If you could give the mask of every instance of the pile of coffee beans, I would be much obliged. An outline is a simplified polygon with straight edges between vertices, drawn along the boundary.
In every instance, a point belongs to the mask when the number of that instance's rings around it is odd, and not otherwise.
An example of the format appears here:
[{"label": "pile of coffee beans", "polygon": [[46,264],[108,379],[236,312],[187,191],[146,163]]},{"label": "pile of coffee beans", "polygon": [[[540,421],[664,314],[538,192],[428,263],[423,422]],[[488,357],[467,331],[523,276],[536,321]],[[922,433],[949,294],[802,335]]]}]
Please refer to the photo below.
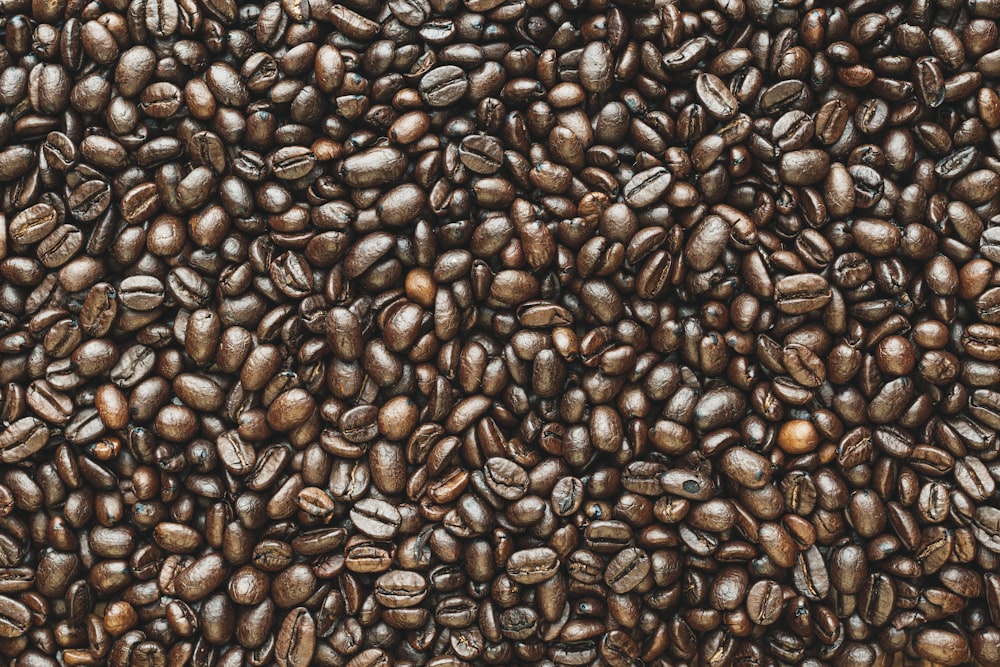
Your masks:
[{"label": "pile of coffee beans", "polygon": [[1000,0],[14,0],[0,0],[0,658],[9,666],[452,667],[479,665],[654,667],[1000,665]]}]

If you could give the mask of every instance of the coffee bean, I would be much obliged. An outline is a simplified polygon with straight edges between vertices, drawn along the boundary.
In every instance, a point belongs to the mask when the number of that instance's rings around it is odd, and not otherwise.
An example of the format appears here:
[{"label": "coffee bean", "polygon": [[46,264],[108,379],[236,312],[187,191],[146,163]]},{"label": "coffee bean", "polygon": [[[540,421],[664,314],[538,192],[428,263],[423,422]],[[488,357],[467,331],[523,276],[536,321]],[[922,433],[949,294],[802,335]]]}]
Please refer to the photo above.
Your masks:
[{"label": "coffee bean", "polygon": [[31,147],[19,145],[17,146],[9,146],[0,151],[0,162],[3,166],[0,169],[0,181],[5,182],[13,181],[25,175],[36,164],[37,158]]},{"label": "coffee bean", "polygon": [[831,300],[832,296],[829,285],[821,275],[804,273],[783,278],[775,284],[775,295],[777,307],[784,313],[794,315],[806,313],[821,309]]},{"label": "coffee bean", "polygon": [[968,642],[960,633],[928,628],[918,632],[914,642],[914,647],[918,655],[922,658],[946,665],[959,665],[968,661],[970,657]]},{"label": "coffee bean", "polygon": [[18,213],[9,223],[9,234],[14,241],[26,245],[36,243],[50,234],[55,228],[58,223],[57,212],[49,204],[39,203]]},{"label": "coffee bean", "polygon": [[22,636],[27,633],[32,624],[31,610],[25,605],[15,599],[5,596],[0,596],[0,606],[4,610],[0,616],[0,636],[7,638],[14,638]]},{"label": "coffee bean", "polygon": [[420,79],[419,86],[421,98],[425,103],[432,107],[445,107],[455,103],[464,95],[468,87],[468,79],[462,69],[454,65],[445,65],[433,69],[428,72]]},{"label": "coffee bean", "polygon": [[163,303],[164,295],[164,288],[162,283],[157,279],[147,276],[132,276],[122,281],[118,289],[118,298],[124,306],[133,310],[145,311],[154,309]]},{"label": "coffee bean", "polygon": [[709,73],[705,73],[698,76],[695,85],[696,93],[705,105],[707,111],[713,116],[722,120],[729,120],[735,115],[738,109],[738,101],[730,90],[718,76]]},{"label": "coffee bean", "polygon": [[639,586],[650,571],[650,564],[648,555],[642,550],[637,548],[629,548],[618,553],[608,564],[605,573],[605,580],[609,587],[616,593],[626,593]]},{"label": "coffee bean", "polygon": [[74,406],[68,395],[58,391],[44,379],[33,381],[29,386],[26,393],[26,400],[29,407],[46,422],[57,424],[65,424],[72,417]]},{"label": "coffee bean", "polygon": [[397,533],[401,520],[400,512],[387,502],[374,499],[366,499],[356,502],[350,513],[351,518],[360,531],[376,539],[390,539]]},{"label": "coffee bean", "polygon": [[424,600],[428,592],[427,582],[424,577],[417,573],[404,570],[394,570],[380,576],[376,582],[375,595],[379,602],[391,609],[411,607],[418,605]]},{"label": "coffee bean", "polygon": [[818,149],[804,149],[804,150],[788,152],[782,155],[779,169],[783,179],[792,184],[799,185],[810,185],[818,182],[826,177],[831,162],[828,154]]},{"label": "coffee bean", "polygon": [[14,463],[26,459],[39,451],[48,444],[50,437],[50,431],[41,420],[27,415],[15,421],[0,434],[0,461],[7,463]]},{"label": "coffee bean", "polygon": [[431,8],[428,2],[420,0],[395,0],[388,5],[391,12],[405,25],[413,27],[419,27],[428,19],[431,13]]},{"label": "coffee bean", "polygon": [[200,558],[178,572],[174,580],[174,587],[179,597],[186,602],[193,603],[202,600],[225,580],[227,573],[225,562],[221,554],[211,553]]},{"label": "coffee bean", "polygon": [[522,584],[537,584],[552,577],[559,567],[558,555],[552,549],[545,547],[539,547],[518,551],[510,555],[507,566],[507,571],[512,580]]},{"label": "coffee bean", "polygon": [[315,621],[307,609],[300,607],[293,610],[287,615],[282,623],[274,644],[275,658],[280,667],[298,667],[310,664],[316,649],[316,638]]},{"label": "coffee bean", "polygon": [[663,168],[654,168],[635,174],[624,187],[625,203],[635,208],[643,208],[650,205],[666,192],[672,180],[669,172]]},{"label": "coffee bean", "polygon": [[202,541],[201,535],[193,529],[178,523],[162,522],[155,527],[154,538],[156,543],[165,550],[172,553],[191,553],[201,545]]},{"label": "coffee bean", "polygon": [[794,572],[794,581],[796,589],[803,595],[812,600],[820,600],[826,597],[830,586],[829,574],[822,555],[815,546],[811,546],[809,549],[799,555]]},{"label": "coffee bean", "polygon": [[779,432],[777,443],[786,453],[796,455],[805,454],[815,450],[820,441],[820,436],[813,424],[806,420],[792,420],[784,423]]},{"label": "coffee bean", "polygon": [[508,500],[516,500],[524,495],[528,488],[529,478],[523,468],[514,462],[500,457],[495,457],[488,460],[484,471],[486,484],[498,495]]},{"label": "coffee bean", "polygon": [[501,143],[489,135],[470,135],[462,140],[458,150],[459,158],[464,166],[475,173],[488,175],[497,173],[501,169],[503,158],[503,148]]},{"label": "coffee bean", "polygon": [[784,602],[780,586],[775,581],[766,579],[757,581],[748,591],[746,601],[747,611],[754,623],[763,626],[772,625],[779,619],[784,606]]},{"label": "coffee bean", "polygon": [[271,170],[280,180],[295,180],[310,174],[316,163],[316,155],[303,146],[290,146],[279,149],[268,156],[268,164]]}]

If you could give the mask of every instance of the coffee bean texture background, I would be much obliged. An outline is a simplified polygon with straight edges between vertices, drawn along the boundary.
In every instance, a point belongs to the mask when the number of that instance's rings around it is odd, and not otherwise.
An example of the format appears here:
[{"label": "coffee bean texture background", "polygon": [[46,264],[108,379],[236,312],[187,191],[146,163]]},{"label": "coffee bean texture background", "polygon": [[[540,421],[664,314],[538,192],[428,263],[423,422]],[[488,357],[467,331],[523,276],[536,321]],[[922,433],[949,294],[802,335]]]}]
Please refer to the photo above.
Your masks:
[{"label": "coffee bean texture background", "polygon": [[11,667],[784,667],[1000,666],[1000,0],[0,0],[0,664]]}]

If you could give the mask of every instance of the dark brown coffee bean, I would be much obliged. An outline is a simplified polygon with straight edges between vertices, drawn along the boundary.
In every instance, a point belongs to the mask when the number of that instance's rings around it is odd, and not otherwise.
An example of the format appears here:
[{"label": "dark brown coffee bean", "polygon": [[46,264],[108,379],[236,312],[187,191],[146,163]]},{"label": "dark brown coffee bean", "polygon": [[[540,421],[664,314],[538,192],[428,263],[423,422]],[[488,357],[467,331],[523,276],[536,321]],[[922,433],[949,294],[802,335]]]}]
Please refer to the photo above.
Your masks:
[{"label": "dark brown coffee bean", "polygon": [[458,152],[459,158],[464,166],[475,173],[490,175],[494,174],[501,169],[503,158],[503,148],[501,143],[493,137],[488,135],[470,135],[462,140]]},{"label": "dark brown coffee bean", "polygon": [[785,604],[780,586],[774,580],[759,580],[752,586],[747,594],[746,602],[748,614],[753,622],[762,626],[772,625],[779,619]]},{"label": "dark brown coffee bean", "polygon": [[173,583],[179,597],[190,604],[202,600],[225,580],[227,573],[225,562],[221,554],[213,553],[204,556],[195,561],[189,566],[178,572]]},{"label": "dark brown coffee bean", "polygon": [[30,457],[47,445],[50,437],[50,430],[38,418],[27,416],[15,421],[0,434],[0,461],[7,463],[15,463]]},{"label": "dark brown coffee bean", "polygon": [[394,570],[380,576],[376,582],[375,595],[380,603],[391,609],[411,607],[418,605],[423,601],[429,591],[426,579],[418,573],[402,570]]},{"label": "dark brown coffee bean", "polygon": [[783,278],[775,284],[775,294],[776,304],[782,312],[793,315],[811,312],[823,308],[832,298],[828,283],[822,276],[815,274],[800,274]]},{"label": "dark brown coffee bean", "polygon": [[918,632],[914,641],[914,647],[918,655],[922,658],[946,665],[958,665],[967,662],[971,656],[968,643],[965,637],[959,633],[936,629],[928,628]]},{"label": "dark brown coffee bean", "polygon": [[514,462],[504,458],[495,457],[488,460],[484,470],[486,483],[497,495],[509,500],[516,500],[526,493],[529,481],[528,475],[523,468]]},{"label": "dark brown coffee bean", "polygon": [[359,530],[376,539],[390,539],[397,533],[401,521],[401,517],[398,510],[387,502],[373,499],[363,499],[355,504],[350,512],[351,518]]},{"label": "dark brown coffee bean", "polygon": [[30,609],[25,605],[15,599],[5,596],[0,596],[0,606],[4,610],[0,617],[0,635],[8,639],[23,636],[30,629],[32,622]]},{"label": "dark brown coffee bean", "polygon": [[419,88],[421,99],[431,107],[445,107],[455,103],[464,96],[468,87],[468,78],[462,69],[454,65],[443,65],[428,72],[420,79]]},{"label": "dark brown coffee bean", "polygon": [[824,599],[829,591],[830,583],[829,574],[822,555],[816,546],[812,546],[803,553],[799,554],[793,573],[795,588],[803,595],[812,600],[819,600]]},{"label": "dark brown coffee bean", "polygon": [[316,649],[316,635],[315,622],[308,610],[302,607],[298,607],[290,612],[285,618],[278,632],[274,645],[275,659],[280,667],[298,667],[310,664]]},{"label": "dark brown coffee bean", "polygon": [[629,548],[618,553],[608,564],[605,574],[605,580],[609,587],[616,593],[626,593],[639,586],[650,572],[650,563],[648,555],[642,550],[637,548]]},{"label": "dark brown coffee bean", "polygon": [[650,205],[666,192],[671,182],[671,175],[665,168],[654,168],[635,174],[624,187],[625,200],[628,205],[635,208],[643,208]]},{"label": "dark brown coffee bean", "polygon": [[721,216],[707,216],[693,231],[687,243],[685,256],[692,268],[701,271],[705,271],[711,268],[725,249],[731,229]]},{"label": "dark brown coffee bean", "polygon": [[290,146],[279,149],[268,156],[267,161],[271,170],[280,180],[296,180],[309,174],[316,165],[316,155],[303,146]]},{"label": "dark brown coffee bean", "polygon": [[0,162],[3,166],[0,169],[0,181],[4,182],[13,181],[25,175],[36,163],[36,157],[34,152],[30,147],[24,146],[10,146],[0,151]]},{"label": "dark brown coffee bean", "polygon": [[725,83],[718,77],[713,74],[705,73],[698,76],[695,85],[696,92],[708,112],[713,116],[722,120],[730,120],[738,111],[738,101]]},{"label": "dark brown coffee bean", "polygon": [[590,41],[584,48],[580,56],[579,71],[580,84],[590,93],[603,93],[611,87],[614,73],[612,52],[608,44],[602,41]]},{"label": "dark brown coffee bean", "polygon": [[515,552],[510,556],[507,566],[507,571],[510,577],[515,581],[522,584],[536,584],[551,578],[559,568],[559,560],[557,554],[552,549],[545,547],[538,547]]},{"label": "dark brown coffee bean", "polygon": [[1000,528],[1000,512],[989,506],[978,507],[975,513],[971,527],[977,538],[989,549],[996,551],[1000,548],[1000,534],[997,533]]},{"label": "dark brown coffee bean", "polygon": [[29,407],[46,422],[57,424],[65,424],[72,417],[74,406],[72,400],[68,395],[58,391],[49,383],[45,379],[33,381],[29,386],[26,393],[26,400]]},{"label": "dark brown coffee bean", "polygon": [[783,180],[793,185],[810,185],[818,182],[826,177],[830,164],[830,158],[827,153],[818,149],[804,149],[804,150],[788,152],[782,155],[779,169]]},{"label": "dark brown coffee bean", "polygon": [[36,243],[50,234],[55,228],[58,222],[57,214],[54,208],[47,204],[39,203],[20,212],[14,216],[9,225],[9,234],[14,241],[26,245]]}]

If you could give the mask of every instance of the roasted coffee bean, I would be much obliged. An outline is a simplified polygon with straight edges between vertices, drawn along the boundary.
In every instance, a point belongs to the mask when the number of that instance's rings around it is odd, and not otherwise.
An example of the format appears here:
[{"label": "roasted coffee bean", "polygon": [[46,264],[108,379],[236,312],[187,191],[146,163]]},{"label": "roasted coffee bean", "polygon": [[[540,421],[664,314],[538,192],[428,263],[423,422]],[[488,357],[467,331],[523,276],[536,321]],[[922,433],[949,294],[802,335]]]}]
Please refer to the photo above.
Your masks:
[{"label": "roasted coffee bean", "polygon": [[39,242],[55,229],[58,222],[57,211],[51,206],[44,203],[38,203],[20,212],[9,221],[9,233],[11,238],[18,243],[27,245]]},{"label": "roasted coffee bean", "polygon": [[921,658],[945,665],[959,665],[968,661],[971,656],[967,639],[959,632],[955,632],[942,629],[927,628],[919,631],[914,640],[914,649]]},{"label": "roasted coffee bean", "polygon": [[767,626],[774,624],[780,617],[785,604],[780,586],[776,581],[764,579],[757,582],[748,591],[746,601],[747,611],[750,616],[751,621],[758,625]]},{"label": "roasted coffee bean", "polygon": [[316,633],[315,622],[310,612],[305,607],[299,607],[291,611],[285,618],[281,625],[274,643],[274,649],[275,659],[280,667],[297,667],[311,664],[316,648]]},{"label": "roasted coffee bean", "polygon": [[817,274],[800,274],[783,278],[776,283],[774,288],[775,292],[776,305],[781,312],[793,315],[799,315],[821,309],[829,303],[832,297],[831,291],[828,284],[824,278]]},{"label": "roasted coffee bean", "polygon": [[508,560],[507,569],[508,574],[515,582],[523,584],[537,584],[554,576],[560,565],[557,553],[548,547],[540,547],[518,551],[512,554]]},{"label": "roasted coffee bean", "polygon": [[637,548],[629,548],[618,553],[608,564],[605,574],[605,580],[611,590],[618,594],[626,593],[638,587],[650,572],[650,564],[648,555],[642,550]]},{"label": "roasted coffee bean", "polygon": [[0,607],[4,608],[0,616],[0,636],[10,639],[25,635],[32,626],[32,617],[31,610],[25,605],[15,599],[5,596],[0,596]]},{"label": "roasted coffee bean", "polygon": [[0,181],[6,182],[13,181],[20,178],[33,168],[37,162],[37,157],[35,152],[30,146],[18,145],[16,146],[8,146],[0,151],[0,171]]},{"label": "roasted coffee bean", "polygon": [[709,114],[721,120],[730,120],[738,111],[738,101],[725,83],[718,76],[708,73],[700,74],[696,81],[695,90]]},{"label": "roasted coffee bean", "polygon": [[4,429],[0,437],[0,460],[4,463],[15,463],[31,456],[39,451],[48,444],[50,437],[50,429],[40,420],[34,417],[28,416],[17,420]]},{"label": "roasted coffee bean", "polygon": [[444,65],[428,71],[420,80],[419,87],[421,99],[428,105],[432,107],[446,107],[459,101],[465,94],[469,84],[468,77],[462,69],[454,65]]},{"label": "roasted coffee bean", "polygon": [[424,600],[428,592],[428,587],[426,579],[418,573],[402,570],[396,570],[384,574],[379,577],[375,586],[375,595],[379,602],[388,608],[393,609],[411,607],[418,605]]},{"label": "roasted coffee bean", "polygon": [[368,187],[386,184],[396,180],[406,171],[406,159],[396,148],[382,147],[367,150],[351,156],[344,160],[340,168],[340,173],[345,183],[353,187]]},{"label": "roasted coffee bean", "polygon": [[495,457],[487,461],[485,469],[485,480],[490,489],[499,496],[508,500],[516,500],[524,495],[528,489],[529,479],[527,472],[516,463],[505,458]]},{"label": "roasted coffee bean", "polygon": [[671,182],[670,172],[661,167],[640,172],[633,176],[625,186],[623,192],[626,204],[635,208],[643,208],[650,205],[666,192]]},{"label": "roasted coffee bean", "polygon": [[475,173],[490,175],[499,171],[503,163],[503,145],[495,138],[488,135],[471,135],[464,138],[460,144],[458,152],[459,158],[464,166]]},{"label": "roasted coffee bean", "polygon": [[367,498],[357,502],[350,512],[351,518],[357,528],[366,534],[376,539],[390,539],[396,535],[401,523],[401,515],[395,507],[385,501]]}]

